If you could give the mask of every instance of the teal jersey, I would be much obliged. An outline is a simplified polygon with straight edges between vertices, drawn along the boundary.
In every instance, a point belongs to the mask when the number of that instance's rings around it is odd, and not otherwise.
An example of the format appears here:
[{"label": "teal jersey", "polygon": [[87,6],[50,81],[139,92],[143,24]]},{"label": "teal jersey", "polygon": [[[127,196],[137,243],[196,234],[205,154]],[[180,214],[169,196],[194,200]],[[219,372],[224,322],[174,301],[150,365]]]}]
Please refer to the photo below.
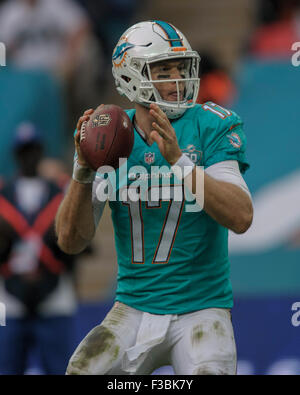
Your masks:
[{"label": "teal jersey", "polygon": [[[116,200],[110,202],[118,261],[118,277],[116,295],[117,300],[137,309],[155,314],[181,314],[207,308],[231,308],[233,304],[232,291],[230,280],[230,266],[228,258],[228,230],[220,225],[202,210],[196,212],[187,210],[187,206],[195,203],[176,199],[173,194],[167,199],[162,196],[163,187],[170,185],[173,192],[182,188],[171,171],[170,166],[161,154],[156,143],[149,146],[135,129],[134,147],[126,165],[121,166],[118,170],[115,182]],[[245,157],[246,141],[241,120],[236,114],[209,102],[202,105],[198,105],[186,111],[182,117],[172,122],[181,150],[198,166],[208,167],[218,162],[228,160],[237,160],[242,174],[248,167]],[[133,191],[138,189],[138,183],[142,181],[146,182],[153,181],[147,192],[158,192],[160,198],[134,201],[131,195],[129,199],[120,198],[119,193],[125,189]],[[127,114],[133,119],[136,110],[128,110]]]}]

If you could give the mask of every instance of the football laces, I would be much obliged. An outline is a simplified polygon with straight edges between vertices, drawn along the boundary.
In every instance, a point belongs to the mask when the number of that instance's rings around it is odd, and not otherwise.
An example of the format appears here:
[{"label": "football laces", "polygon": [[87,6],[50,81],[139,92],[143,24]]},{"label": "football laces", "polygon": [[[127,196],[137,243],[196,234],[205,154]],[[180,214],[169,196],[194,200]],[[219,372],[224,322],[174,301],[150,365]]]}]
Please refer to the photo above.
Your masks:
[{"label": "football laces", "polygon": [[85,134],[87,121],[84,121],[81,127],[80,136],[80,143],[85,140],[86,136]]}]

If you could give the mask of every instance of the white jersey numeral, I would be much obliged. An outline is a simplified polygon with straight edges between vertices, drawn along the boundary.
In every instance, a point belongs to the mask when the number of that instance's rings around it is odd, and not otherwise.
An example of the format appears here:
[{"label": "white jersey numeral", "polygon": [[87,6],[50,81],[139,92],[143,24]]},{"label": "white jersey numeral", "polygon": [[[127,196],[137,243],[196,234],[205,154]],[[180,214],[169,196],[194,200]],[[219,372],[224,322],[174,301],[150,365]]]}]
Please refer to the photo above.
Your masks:
[{"label": "white jersey numeral", "polygon": [[220,118],[224,119],[232,115],[232,112],[228,110],[223,107],[212,102],[210,102],[203,105],[202,106],[202,107],[206,112],[207,110],[212,112],[219,116]]},{"label": "white jersey numeral", "polygon": [[[161,201],[169,201],[169,204],[153,259],[151,263],[158,264],[168,263],[176,236],[176,235],[184,205],[183,185],[174,185],[170,186],[163,186],[151,187],[158,190],[160,198],[146,201],[146,209],[161,209]],[[142,202],[140,201],[131,201],[123,202],[128,208],[130,220],[132,252],[132,263],[141,264],[145,262],[144,245],[144,224],[142,214]],[[151,189],[150,187],[148,196],[154,196],[158,193],[151,194]],[[164,197],[169,193],[169,198]]]}]

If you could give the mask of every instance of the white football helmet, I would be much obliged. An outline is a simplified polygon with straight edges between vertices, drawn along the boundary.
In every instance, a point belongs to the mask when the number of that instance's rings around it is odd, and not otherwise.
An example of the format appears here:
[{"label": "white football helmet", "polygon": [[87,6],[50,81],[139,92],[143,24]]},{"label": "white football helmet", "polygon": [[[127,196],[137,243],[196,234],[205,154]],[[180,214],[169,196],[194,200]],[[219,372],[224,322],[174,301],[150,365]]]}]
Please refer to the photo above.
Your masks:
[{"label": "white football helmet", "polygon": [[[192,50],[190,44],[181,32],[169,23],[161,21],[148,21],[136,24],[127,30],[122,36],[118,42],[113,52],[112,59],[113,66],[112,70],[118,92],[122,95],[125,95],[130,101],[138,103],[144,106],[149,107],[151,103],[157,103],[170,119],[175,119],[180,117],[189,108],[195,105],[198,94],[200,80],[198,76],[200,57],[198,53]],[[159,82],[176,82],[177,92],[177,100],[173,101],[169,101],[163,100],[155,86],[152,78],[150,65],[156,62],[170,60],[174,60],[181,59],[185,59],[183,73],[185,78],[179,79],[173,79],[159,80]],[[184,90],[183,99],[179,91],[179,83],[184,83]]]}]

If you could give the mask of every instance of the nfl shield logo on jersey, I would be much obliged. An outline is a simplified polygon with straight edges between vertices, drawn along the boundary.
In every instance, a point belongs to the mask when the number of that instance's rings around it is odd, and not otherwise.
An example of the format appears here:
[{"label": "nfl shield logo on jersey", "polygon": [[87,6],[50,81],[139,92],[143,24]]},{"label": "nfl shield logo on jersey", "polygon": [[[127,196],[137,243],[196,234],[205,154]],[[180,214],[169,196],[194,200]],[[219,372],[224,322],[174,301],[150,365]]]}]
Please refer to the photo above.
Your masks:
[{"label": "nfl shield logo on jersey", "polygon": [[144,155],[144,159],[146,163],[150,165],[150,164],[154,163],[155,159],[155,153],[147,152],[149,153],[145,153]]}]

